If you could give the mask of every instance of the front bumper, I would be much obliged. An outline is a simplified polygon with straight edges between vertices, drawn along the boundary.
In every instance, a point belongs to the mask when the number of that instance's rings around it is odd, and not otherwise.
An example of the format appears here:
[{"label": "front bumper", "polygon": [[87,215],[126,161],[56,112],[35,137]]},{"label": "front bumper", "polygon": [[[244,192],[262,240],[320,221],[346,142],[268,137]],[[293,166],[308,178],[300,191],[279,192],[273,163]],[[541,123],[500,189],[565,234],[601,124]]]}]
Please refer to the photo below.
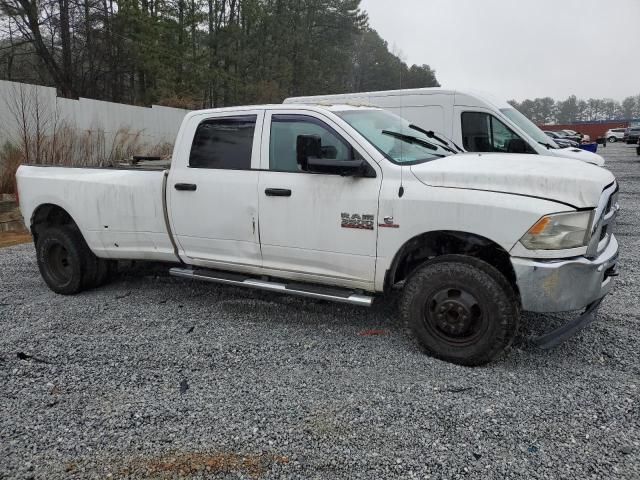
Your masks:
[{"label": "front bumper", "polygon": [[515,272],[523,310],[535,312],[561,312],[582,309],[603,298],[611,290],[616,274],[616,267],[618,256],[618,242],[613,234],[608,246],[597,258],[593,259],[582,257],[560,260],[538,260],[516,257],[512,257],[511,261]]}]

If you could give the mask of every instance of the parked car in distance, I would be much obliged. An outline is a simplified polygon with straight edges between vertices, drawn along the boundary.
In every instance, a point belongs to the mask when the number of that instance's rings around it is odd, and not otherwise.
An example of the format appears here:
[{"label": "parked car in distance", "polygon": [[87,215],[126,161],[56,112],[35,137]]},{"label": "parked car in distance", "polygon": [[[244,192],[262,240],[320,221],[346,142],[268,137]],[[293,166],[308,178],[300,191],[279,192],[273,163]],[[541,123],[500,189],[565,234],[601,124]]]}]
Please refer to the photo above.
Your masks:
[{"label": "parked car in distance", "polygon": [[626,143],[629,144],[633,144],[637,143],[639,138],[640,138],[640,127],[631,127],[625,132],[626,138]]},{"label": "parked car in distance", "polygon": [[613,128],[615,129],[610,129],[605,133],[605,137],[610,143],[614,143],[624,138],[625,128]]},{"label": "parked car in distance", "polygon": [[571,140],[567,137],[565,137],[556,132],[552,131],[544,131],[544,133],[552,139],[559,147],[564,148],[571,147],[578,148],[580,144],[578,142]]},{"label": "parked car in distance", "polygon": [[552,347],[592,321],[603,298],[614,287],[619,246],[612,229],[618,210],[618,184],[610,171],[585,162],[552,156],[500,153],[467,153],[432,132],[380,108],[284,104],[192,111],[185,116],[175,142],[170,168],[82,168],[23,165],[16,172],[21,211],[33,234],[39,270],[52,291],[68,295],[101,285],[115,259],[164,261],[175,265],[168,272],[178,277],[365,306],[394,289],[402,295],[396,314],[406,320],[426,351],[439,358],[468,366],[488,363],[510,345],[518,330],[521,311],[554,312],[586,309],[573,321],[534,340],[538,346]]},{"label": "parked car in distance", "polygon": [[591,141],[591,140],[590,136],[577,131],[568,129],[565,129],[560,131],[566,134],[568,138],[572,139],[580,143],[587,143]]},{"label": "parked car in distance", "polygon": [[581,138],[585,136],[581,133],[577,131],[568,129],[565,129],[561,131],[565,132],[568,136],[579,137]]},{"label": "parked car in distance", "polygon": [[558,130],[554,132],[562,137],[560,138],[562,138],[573,141],[579,144],[580,144],[582,140],[582,136],[577,133],[569,133],[569,131],[565,130]]}]

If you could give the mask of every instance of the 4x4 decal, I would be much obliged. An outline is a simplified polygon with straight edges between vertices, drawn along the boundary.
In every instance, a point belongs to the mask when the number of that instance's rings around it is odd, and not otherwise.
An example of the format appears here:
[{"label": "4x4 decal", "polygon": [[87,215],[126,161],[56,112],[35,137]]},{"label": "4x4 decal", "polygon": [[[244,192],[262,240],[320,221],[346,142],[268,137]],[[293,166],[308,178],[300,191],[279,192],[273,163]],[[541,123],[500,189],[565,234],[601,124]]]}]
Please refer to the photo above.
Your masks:
[{"label": "4x4 decal", "polygon": [[348,228],[370,230],[374,230],[375,222],[375,216],[372,214],[357,214],[341,213],[341,228]]}]

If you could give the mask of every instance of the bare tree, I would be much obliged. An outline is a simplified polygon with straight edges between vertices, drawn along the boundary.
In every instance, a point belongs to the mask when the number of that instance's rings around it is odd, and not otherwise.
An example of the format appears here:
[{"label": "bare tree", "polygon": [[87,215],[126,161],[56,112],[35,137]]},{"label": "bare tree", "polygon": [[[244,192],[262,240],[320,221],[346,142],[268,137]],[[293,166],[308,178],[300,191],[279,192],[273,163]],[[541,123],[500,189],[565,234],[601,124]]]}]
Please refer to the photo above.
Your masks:
[{"label": "bare tree", "polygon": [[[61,91],[62,95],[68,97],[75,97],[76,93],[72,80],[73,76],[71,70],[72,66],[68,10],[68,0],[60,0],[58,6],[54,3],[42,2],[35,0],[0,0],[0,11],[8,16],[14,21],[16,29],[27,42],[31,44],[34,50]],[[62,63],[57,58],[57,53],[54,38],[46,39],[51,35],[44,35],[41,29],[43,25],[51,27],[50,18],[59,15],[62,44]]]}]

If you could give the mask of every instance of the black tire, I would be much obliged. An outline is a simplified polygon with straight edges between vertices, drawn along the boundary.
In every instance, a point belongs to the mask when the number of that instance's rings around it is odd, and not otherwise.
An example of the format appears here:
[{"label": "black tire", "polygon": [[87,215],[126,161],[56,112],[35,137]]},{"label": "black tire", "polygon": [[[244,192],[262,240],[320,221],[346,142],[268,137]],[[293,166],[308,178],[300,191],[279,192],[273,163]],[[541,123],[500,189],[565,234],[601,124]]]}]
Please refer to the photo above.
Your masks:
[{"label": "black tire", "polygon": [[430,355],[459,365],[474,366],[487,364],[510,345],[518,329],[520,318],[519,301],[508,281],[498,270],[481,260],[460,255],[446,255],[430,261],[417,269],[406,282],[400,304],[400,310],[420,343]]},{"label": "black tire", "polygon": [[608,138],[609,143],[616,143],[617,139],[617,137],[613,136],[612,136]]},{"label": "black tire", "polygon": [[98,269],[97,286],[101,286],[109,282],[112,278],[116,270],[116,262],[112,260],[107,260],[98,258]]},{"label": "black tire", "polygon": [[84,240],[81,237],[81,243],[80,247],[83,260],[83,289],[92,289],[98,287],[100,284],[100,259],[93,254]]},{"label": "black tire", "polygon": [[113,261],[100,258],[95,255],[88,246],[83,238],[81,238],[81,250],[83,257],[83,266],[84,270],[83,281],[83,289],[93,289],[104,285],[110,278],[114,269],[113,266]]},{"label": "black tire", "polygon": [[59,294],[68,295],[76,294],[83,289],[84,262],[83,241],[78,231],[67,226],[55,226],[47,229],[39,234],[36,247],[38,267],[43,278],[51,290]]}]

